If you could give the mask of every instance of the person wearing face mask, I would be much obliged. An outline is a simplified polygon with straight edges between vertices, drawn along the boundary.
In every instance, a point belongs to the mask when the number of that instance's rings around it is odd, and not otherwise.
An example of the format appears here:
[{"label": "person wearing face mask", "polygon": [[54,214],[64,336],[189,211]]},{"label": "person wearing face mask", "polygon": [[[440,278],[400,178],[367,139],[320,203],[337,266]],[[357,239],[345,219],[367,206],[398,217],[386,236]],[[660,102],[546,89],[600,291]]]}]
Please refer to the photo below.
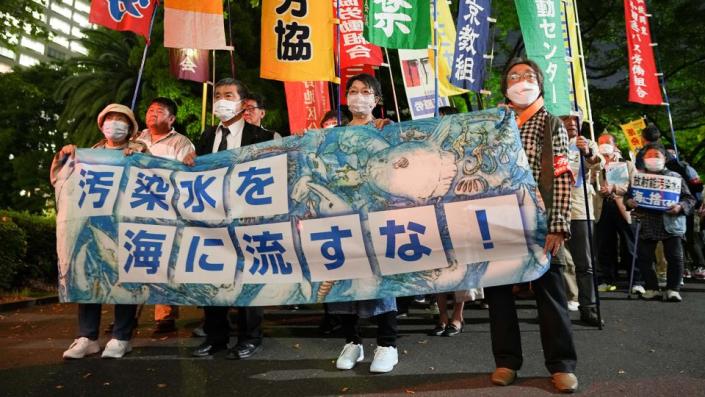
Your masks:
[{"label": "person wearing face mask", "polygon": [[[645,144],[652,143],[659,143],[661,140],[661,133],[658,127],[654,123],[649,123],[641,132],[642,137],[644,140]],[[643,159],[645,152],[644,146],[637,152],[634,159],[635,163],[635,167],[638,169],[644,169]]]},{"label": "person wearing face mask", "polygon": [[[189,159],[189,163],[193,164],[197,156],[229,150],[274,139],[274,133],[263,129],[258,126],[245,122],[242,104],[248,93],[242,82],[231,78],[225,78],[218,81],[215,85],[213,112],[220,121],[218,125],[207,127],[202,133],[196,146],[196,154]],[[227,359],[246,359],[261,351],[263,335],[262,331],[263,307],[243,307],[238,309],[237,326],[238,331],[237,342],[234,347],[230,348],[226,356]],[[192,356],[199,357],[209,356],[226,349],[230,336],[230,328],[228,320],[229,306],[206,306],[204,310],[204,329],[206,336],[206,340],[192,351]]]},{"label": "person wearing face mask", "polygon": [[[596,231],[597,257],[599,265],[600,281],[598,290],[602,292],[616,290],[618,262],[619,257],[622,262],[622,266],[630,270],[633,256],[635,233],[635,226],[632,222],[631,215],[624,205],[623,198],[629,188],[629,181],[636,171],[632,162],[624,159],[615,144],[615,138],[610,134],[604,133],[598,137],[598,150],[605,160],[604,169],[597,174],[597,183],[599,187],[598,196],[594,201],[595,217],[598,221]],[[608,180],[607,173],[619,168],[626,169],[626,177],[622,180]],[[640,274],[636,268],[634,275],[635,284],[632,288],[632,294],[641,294],[645,291],[641,284]],[[619,249],[620,245],[622,248],[621,255]]]},{"label": "person wearing face mask", "polygon": [[[569,140],[569,160],[572,172],[576,177],[576,182],[571,189],[571,218],[570,222],[571,238],[566,244],[567,251],[565,256],[566,264],[564,275],[566,282],[566,286],[576,286],[581,322],[591,326],[599,326],[601,322],[597,313],[595,288],[593,278],[593,270],[589,251],[590,238],[588,226],[593,230],[594,218],[593,198],[595,191],[591,182],[593,174],[601,171],[604,165],[604,158],[598,153],[598,147],[596,143],[580,135],[580,127],[582,123],[582,111],[560,117],[567,132]],[[581,155],[585,168],[584,173],[586,181],[583,181],[581,169]],[[589,205],[589,220],[585,204]],[[586,198],[584,187],[587,191]],[[573,299],[576,297],[573,291]]]},{"label": "person wearing face mask", "polygon": [[[329,110],[331,111],[326,112],[322,118],[320,122],[320,128],[324,129],[333,128],[338,126],[338,116],[337,111],[333,110]],[[340,116],[341,118],[341,125],[345,125],[350,122],[349,118],[342,112]]]},{"label": "person wearing face mask", "polygon": [[[573,180],[568,161],[568,136],[560,120],[546,111],[543,99],[543,73],[535,62],[528,59],[512,59],[504,70],[501,82],[502,93],[508,99],[508,107],[516,113],[520,136],[526,156],[544,202],[548,217],[548,231],[545,242],[544,253],[551,256],[550,268],[540,277],[532,282],[538,313],[540,331],[546,367],[552,375],[552,382],[555,388],[562,392],[574,392],[578,386],[578,380],[574,373],[577,360],[573,339],[562,271],[563,263],[559,253],[563,244],[570,236],[571,187]],[[486,300],[489,306],[492,347],[496,368],[490,378],[495,385],[505,386],[514,382],[523,362],[519,324],[511,285],[484,288]]]},{"label": "person wearing face mask", "polygon": [[[336,368],[343,370],[349,370],[364,359],[364,351],[358,323],[360,318],[375,318],[377,325],[377,345],[370,368],[370,372],[383,373],[392,371],[398,361],[398,355],[396,343],[397,337],[397,309],[395,297],[377,299],[360,301],[330,303],[328,307],[330,313],[339,315],[346,342],[336,362]],[[390,122],[386,119],[375,119],[371,112],[380,100],[381,87],[379,81],[373,76],[366,74],[360,74],[350,78],[346,84],[347,102],[354,119],[347,126],[375,126],[379,129],[385,124]]]},{"label": "person wearing face mask", "polygon": [[[97,124],[102,133],[104,138],[94,145],[92,149],[104,149],[148,153],[146,146],[141,143],[129,140],[138,131],[138,126],[132,111],[126,106],[114,103],[107,106],[101,111],[97,118]],[[100,352],[100,346],[98,340],[102,306],[98,304],[78,304],[78,315],[79,329],[78,336],[63,354],[63,359],[79,359]],[[130,341],[136,324],[137,305],[130,305],[118,304],[114,306],[115,321],[112,330],[112,337],[105,347],[102,354],[102,358],[120,358],[132,350]],[[68,159],[75,156],[76,145],[66,145],[55,156],[52,164],[50,176],[52,184],[56,184],[57,175]]]},{"label": "person wearing face mask", "polygon": [[[679,292],[683,271],[683,248],[681,240],[684,236],[684,230],[681,232],[667,226],[678,217],[684,217],[692,212],[695,204],[695,198],[688,189],[686,181],[677,173],[669,170],[665,167],[666,159],[666,151],[663,145],[652,142],[643,147],[643,157],[644,169],[639,171],[649,174],[662,175],[677,177],[681,183],[679,202],[672,205],[665,212],[652,210],[639,206],[633,197],[631,190],[624,196],[625,205],[630,209],[634,209],[633,216],[637,217],[641,223],[637,252],[637,260],[645,285],[646,290],[641,296],[645,299],[660,299],[671,302],[681,302],[682,298]],[[663,243],[667,266],[667,278],[665,291],[660,292],[656,272],[653,265],[655,254],[656,246],[659,241]]]}]

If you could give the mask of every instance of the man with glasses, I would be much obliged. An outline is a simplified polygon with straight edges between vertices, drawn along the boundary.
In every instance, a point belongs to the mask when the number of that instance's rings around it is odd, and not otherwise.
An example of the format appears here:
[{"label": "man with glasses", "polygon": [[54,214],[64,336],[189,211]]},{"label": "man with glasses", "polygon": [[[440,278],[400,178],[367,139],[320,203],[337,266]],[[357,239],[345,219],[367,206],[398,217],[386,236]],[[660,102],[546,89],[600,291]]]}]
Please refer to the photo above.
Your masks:
[{"label": "man with glasses", "polygon": [[[249,93],[248,96],[243,99],[243,117],[244,121],[268,131],[270,131],[262,126],[262,121],[266,115],[265,102],[263,96],[253,93]],[[281,139],[281,134],[272,131],[274,135],[274,139]]]}]

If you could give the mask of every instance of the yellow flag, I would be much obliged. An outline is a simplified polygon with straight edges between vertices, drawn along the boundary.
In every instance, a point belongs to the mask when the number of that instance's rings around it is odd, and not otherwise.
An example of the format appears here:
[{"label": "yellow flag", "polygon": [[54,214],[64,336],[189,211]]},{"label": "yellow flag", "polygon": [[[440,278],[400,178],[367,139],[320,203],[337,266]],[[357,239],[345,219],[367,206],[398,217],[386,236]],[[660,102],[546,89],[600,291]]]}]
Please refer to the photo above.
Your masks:
[{"label": "yellow flag", "polygon": [[583,111],[585,121],[590,121],[589,118],[585,88],[586,86],[583,77],[583,73],[582,66],[579,55],[578,36],[575,14],[576,10],[571,2],[565,3],[565,12],[568,29],[569,42],[573,75],[573,85],[576,102]]},{"label": "yellow flag", "polygon": [[[438,41],[440,60],[438,67],[439,91],[439,96],[451,96],[469,92],[467,90],[459,88],[451,84],[449,80],[452,70],[451,66],[453,61],[454,55],[456,31],[448,3],[444,0],[436,2],[438,9],[437,11],[439,40]],[[429,49],[429,58],[431,66],[435,69],[433,49]]]},{"label": "yellow flag", "polygon": [[647,126],[642,118],[620,125],[625,135],[627,143],[628,143],[631,151],[636,153],[644,144],[644,140],[640,132]]},{"label": "yellow flag", "polygon": [[313,6],[312,2],[283,2],[279,0],[262,0],[261,46],[261,59],[260,76],[264,78],[283,81],[336,81],[334,65],[333,36],[333,12],[332,3],[327,2],[323,5]]}]

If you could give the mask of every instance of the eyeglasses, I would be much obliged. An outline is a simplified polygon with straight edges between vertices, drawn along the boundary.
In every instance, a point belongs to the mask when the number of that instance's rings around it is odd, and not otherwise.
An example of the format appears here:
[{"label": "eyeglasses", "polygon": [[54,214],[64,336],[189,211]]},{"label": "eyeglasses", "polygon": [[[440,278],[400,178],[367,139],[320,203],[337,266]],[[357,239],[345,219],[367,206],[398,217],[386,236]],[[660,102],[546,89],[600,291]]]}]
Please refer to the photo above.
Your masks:
[{"label": "eyeglasses", "polygon": [[244,114],[245,113],[253,111],[257,109],[264,109],[261,107],[250,107],[243,109]]},{"label": "eyeglasses", "polygon": [[538,77],[536,73],[532,72],[526,72],[522,74],[517,73],[513,73],[508,75],[508,80],[511,82],[518,82],[519,80],[523,80],[531,82],[536,82]]},{"label": "eyeglasses", "polygon": [[374,95],[374,91],[367,89],[361,91],[353,90],[352,89],[346,94],[351,95],[355,95],[360,94],[366,96]]}]

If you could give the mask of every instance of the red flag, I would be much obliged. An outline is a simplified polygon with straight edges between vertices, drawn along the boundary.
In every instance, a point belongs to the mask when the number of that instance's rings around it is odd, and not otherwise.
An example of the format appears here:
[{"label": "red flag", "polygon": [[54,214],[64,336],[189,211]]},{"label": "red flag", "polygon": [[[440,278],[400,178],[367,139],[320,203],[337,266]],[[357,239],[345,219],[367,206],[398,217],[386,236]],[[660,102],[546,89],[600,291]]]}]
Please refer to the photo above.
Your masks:
[{"label": "red flag", "polygon": [[319,81],[290,82],[285,81],[285,88],[289,118],[290,130],[292,134],[301,135],[305,129],[315,129],[320,128],[319,123],[322,116],[330,109],[329,101],[328,82]]},{"label": "red flag", "polygon": [[627,39],[629,59],[629,101],[649,105],[659,105],[663,103],[654,60],[645,0],[624,0]]},{"label": "red flag", "polygon": [[90,23],[101,25],[113,30],[124,31],[130,31],[143,36],[149,40],[150,20],[159,0],[92,0],[89,18]]},{"label": "red flag", "polygon": [[170,68],[170,73],[178,79],[181,79],[202,82],[208,81],[209,73],[209,62],[208,58],[209,50],[181,49],[175,49],[169,48]]},{"label": "red flag", "polygon": [[[357,65],[373,65],[377,66],[381,65],[383,60],[381,50],[378,46],[371,44],[363,38],[364,16],[362,4],[364,0],[347,0],[340,3],[340,36],[339,36],[341,52],[340,65],[342,69]],[[333,0],[334,9],[337,4],[337,0]]]}]

